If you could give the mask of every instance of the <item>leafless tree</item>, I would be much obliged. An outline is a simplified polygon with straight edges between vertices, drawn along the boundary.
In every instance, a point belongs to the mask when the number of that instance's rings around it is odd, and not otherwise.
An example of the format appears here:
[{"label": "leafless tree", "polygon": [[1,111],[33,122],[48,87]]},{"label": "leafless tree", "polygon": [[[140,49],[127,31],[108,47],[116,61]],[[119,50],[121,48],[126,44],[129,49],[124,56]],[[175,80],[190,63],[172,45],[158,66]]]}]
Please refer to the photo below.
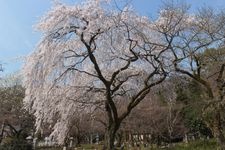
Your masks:
[{"label": "leafless tree", "polygon": [[[171,44],[170,49],[173,55],[172,63],[176,72],[187,76],[195,80],[205,88],[205,92],[207,96],[207,104],[203,111],[205,114],[209,114],[209,111],[212,115],[211,118],[207,121],[215,136],[220,144],[222,149],[225,149],[225,140],[224,136],[222,132],[221,119],[221,111],[223,111],[224,99],[224,90],[225,86],[224,81],[224,69],[225,67],[224,52],[220,51],[224,48],[225,22],[225,16],[224,12],[216,12],[209,8],[203,8],[199,10],[198,14],[190,16],[190,20],[186,18],[188,17],[187,9],[184,5],[180,6],[175,6],[171,4],[165,6],[165,10],[162,14],[162,18],[164,18],[164,22],[157,27],[158,32],[163,34],[166,42]],[[207,49],[214,48],[211,56],[206,55]],[[212,68],[212,64],[215,65],[213,69],[209,69],[210,66]]]}]

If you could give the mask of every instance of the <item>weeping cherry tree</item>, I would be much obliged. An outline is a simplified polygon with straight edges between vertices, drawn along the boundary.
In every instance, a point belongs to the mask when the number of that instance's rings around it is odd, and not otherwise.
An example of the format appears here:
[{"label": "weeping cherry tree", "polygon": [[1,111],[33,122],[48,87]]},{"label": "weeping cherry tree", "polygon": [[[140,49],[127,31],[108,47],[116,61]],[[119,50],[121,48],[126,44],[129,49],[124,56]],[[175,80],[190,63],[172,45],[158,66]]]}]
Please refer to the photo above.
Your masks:
[{"label": "weeping cherry tree", "polygon": [[[61,4],[55,6],[42,18],[37,26],[38,30],[43,33],[43,37],[33,53],[28,56],[23,70],[24,78],[24,85],[26,89],[26,95],[24,100],[25,106],[33,112],[36,117],[36,125],[37,131],[42,129],[44,123],[51,124],[51,137],[62,145],[69,130],[70,120],[79,112],[91,112],[99,108],[103,108],[107,117],[105,140],[105,149],[114,149],[114,142],[116,133],[119,128],[121,123],[130,113],[145,97],[153,87],[166,80],[169,63],[168,61],[171,54],[167,52],[171,43],[162,36],[157,30],[160,19],[155,22],[150,21],[147,17],[139,16],[130,7],[125,7],[123,10],[113,9],[111,1],[88,0],[81,4],[72,6]],[[118,111],[118,101],[125,100],[120,97],[126,97],[126,109],[121,112]]]}]

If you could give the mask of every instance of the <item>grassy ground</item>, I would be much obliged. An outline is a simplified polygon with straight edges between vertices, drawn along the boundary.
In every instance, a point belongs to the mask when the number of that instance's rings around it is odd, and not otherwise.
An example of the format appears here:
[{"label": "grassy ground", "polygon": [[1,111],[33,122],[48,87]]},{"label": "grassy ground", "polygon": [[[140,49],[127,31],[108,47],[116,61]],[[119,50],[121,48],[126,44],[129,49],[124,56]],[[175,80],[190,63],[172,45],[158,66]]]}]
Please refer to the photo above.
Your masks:
[{"label": "grassy ground", "polygon": [[[183,143],[179,143],[175,145],[170,147],[171,148],[149,148],[151,147],[144,148],[143,146],[140,148],[137,147],[131,148],[126,147],[125,150],[151,150],[149,149],[154,150],[214,150],[218,149],[218,147],[217,143],[213,140],[209,140],[205,141],[200,140],[198,141],[194,141],[187,144]],[[92,150],[90,149],[94,150],[95,149],[100,150],[101,148],[101,147],[94,145],[96,146],[90,145],[86,145],[81,148],[82,149]]]},{"label": "grassy ground", "polygon": [[143,148],[145,147],[137,148],[127,148],[124,150],[215,150],[219,149],[218,145],[217,144],[214,140],[202,141],[198,140],[200,141],[194,141],[187,144],[183,143],[179,143],[170,147],[170,148],[163,147],[159,148],[149,148],[151,147]]},{"label": "grassy ground", "polygon": [[[217,144],[214,140],[202,141],[198,140],[200,141],[197,141],[191,142],[187,144],[183,143],[179,143],[175,145],[170,147],[171,148],[155,148],[145,147],[144,149],[143,145],[141,148],[135,147],[131,148],[125,147],[125,149],[123,150],[217,150],[219,148]],[[102,148],[102,146],[100,145],[83,145],[80,147],[75,149],[80,150],[101,150]],[[58,149],[52,148],[48,148],[46,149],[37,149],[40,150],[62,150],[62,148]],[[73,149],[70,150],[74,150],[74,147]]]},{"label": "grassy ground", "polygon": [[[219,148],[217,144],[214,140],[211,140],[207,141],[195,141],[188,144],[180,143],[174,146],[175,147],[168,148],[165,150],[217,150]],[[157,150],[159,149],[154,149]]]}]

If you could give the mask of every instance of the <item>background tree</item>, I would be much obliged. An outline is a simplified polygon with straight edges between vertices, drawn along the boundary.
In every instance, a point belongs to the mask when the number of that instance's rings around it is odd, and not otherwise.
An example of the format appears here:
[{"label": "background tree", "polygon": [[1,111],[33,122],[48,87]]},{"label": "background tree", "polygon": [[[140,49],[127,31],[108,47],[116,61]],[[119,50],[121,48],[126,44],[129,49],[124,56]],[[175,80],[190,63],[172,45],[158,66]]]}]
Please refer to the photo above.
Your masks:
[{"label": "background tree", "polygon": [[[174,80],[170,79],[165,81],[159,86],[152,89],[143,102],[138,105],[124,122],[121,129],[124,134],[124,138],[129,141],[131,145],[139,144],[143,142],[147,144],[157,144],[159,147],[162,143],[166,143],[177,142],[182,141],[183,138],[188,129],[184,125],[184,120],[182,114],[183,108],[184,106],[182,102],[176,100],[176,96],[175,85],[178,84],[178,78],[174,78]],[[138,136],[138,138],[131,138],[133,134],[133,136]],[[145,139],[140,139],[143,138]]]},{"label": "background tree", "polygon": [[[196,15],[191,15],[190,19],[188,25],[184,23],[188,21],[187,16],[190,16],[187,12],[187,7],[182,5],[177,7],[172,4],[165,5],[165,10],[161,12],[161,18],[157,27],[157,31],[161,33],[167,43],[171,43],[170,49],[173,54],[173,63],[175,71],[179,73],[187,76],[191,78],[200,84],[204,88],[206,99],[205,99],[207,104],[203,110],[205,114],[208,114],[205,120],[220,144],[222,149],[225,149],[225,139],[222,130],[222,114],[224,98],[224,57],[221,57],[222,53],[220,53],[220,56],[215,54],[218,52],[214,50],[215,53],[209,57],[203,53],[207,53],[207,49],[214,47],[215,49],[219,49],[223,48],[224,44],[224,31],[225,17],[224,12],[215,12],[211,9],[205,8],[201,9]],[[209,69],[212,64],[216,65],[213,70]]]},{"label": "background tree", "polygon": [[188,133],[197,138],[198,138],[201,136],[208,137],[212,137],[212,132],[209,128],[204,120],[204,117],[202,111],[204,108],[206,104],[205,101],[204,90],[202,86],[198,84],[195,80],[187,80],[187,81],[184,86],[176,88],[179,95],[177,98],[177,100],[181,101],[184,105],[182,112],[185,125],[188,129]]},{"label": "background tree", "polygon": [[32,116],[28,114],[28,112],[23,109],[23,103],[24,93],[25,91],[21,84],[21,78],[15,74],[14,75],[10,75],[2,78],[0,82],[0,108],[1,106],[0,113],[0,123],[1,127],[0,132],[0,142],[3,147],[3,148],[18,149],[25,149],[27,145],[26,137],[27,137],[33,133],[33,118]]}]

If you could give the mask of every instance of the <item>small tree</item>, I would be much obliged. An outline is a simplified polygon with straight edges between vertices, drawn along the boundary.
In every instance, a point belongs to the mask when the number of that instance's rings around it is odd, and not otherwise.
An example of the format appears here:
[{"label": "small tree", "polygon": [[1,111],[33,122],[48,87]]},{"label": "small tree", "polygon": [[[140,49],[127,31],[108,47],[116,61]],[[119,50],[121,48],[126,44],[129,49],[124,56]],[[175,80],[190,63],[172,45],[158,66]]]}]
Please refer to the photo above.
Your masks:
[{"label": "small tree", "polygon": [[26,140],[27,135],[32,135],[33,131],[33,118],[32,116],[28,114],[28,112],[23,109],[23,103],[24,93],[25,91],[21,84],[21,79],[19,76],[15,75],[11,75],[5,77],[1,79],[0,84],[0,108],[1,106],[0,113],[0,123],[1,127],[0,132],[0,141],[2,148],[19,149],[25,149],[29,146]]}]

